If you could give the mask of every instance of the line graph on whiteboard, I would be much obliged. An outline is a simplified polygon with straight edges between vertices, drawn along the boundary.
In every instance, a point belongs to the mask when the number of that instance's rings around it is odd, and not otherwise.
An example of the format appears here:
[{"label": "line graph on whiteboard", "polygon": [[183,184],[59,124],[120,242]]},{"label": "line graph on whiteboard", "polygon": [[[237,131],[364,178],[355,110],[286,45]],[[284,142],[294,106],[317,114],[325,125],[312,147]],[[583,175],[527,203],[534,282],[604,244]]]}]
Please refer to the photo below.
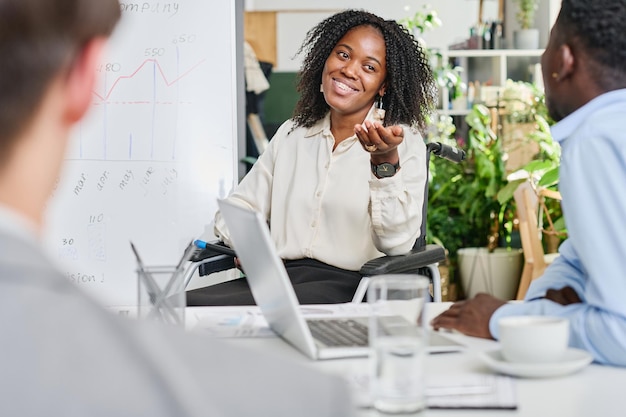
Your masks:
[{"label": "line graph on whiteboard", "polygon": [[[198,85],[193,76],[206,63],[207,59],[201,59],[184,68],[180,61],[180,48],[176,45],[174,62],[168,65],[166,58],[167,48],[145,48],[144,55],[156,57],[145,59],[134,68],[115,61],[101,63],[98,69],[102,85],[93,94],[93,107],[89,116],[79,127],[77,140],[68,159],[106,160],[138,160],[167,161],[176,159],[178,141],[181,139],[178,134],[180,107],[198,105],[198,101],[207,99],[197,95],[197,91],[189,86]],[[195,40],[195,34],[178,36],[188,42]]]},{"label": "line graph on whiteboard", "polygon": [[[148,63],[152,63],[157,71],[152,71],[156,74],[158,72],[160,77],[167,87],[171,87],[175,83],[205,61],[204,59],[185,72],[171,81],[169,81],[157,59],[146,59],[141,64],[132,74],[128,75],[119,76],[108,90],[104,96],[95,91],[92,93],[103,102],[107,102],[110,98],[111,94],[120,80],[129,79],[134,78],[139,71]],[[119,71],[121,66],[117,63],[108,63],[106,64],[100,64],[98,71],[100,72],[104,70],[109,71]],[[139,102],[142,103],[150,103],[148,102]],[[154,82],[156,82],[155,78]]]}]

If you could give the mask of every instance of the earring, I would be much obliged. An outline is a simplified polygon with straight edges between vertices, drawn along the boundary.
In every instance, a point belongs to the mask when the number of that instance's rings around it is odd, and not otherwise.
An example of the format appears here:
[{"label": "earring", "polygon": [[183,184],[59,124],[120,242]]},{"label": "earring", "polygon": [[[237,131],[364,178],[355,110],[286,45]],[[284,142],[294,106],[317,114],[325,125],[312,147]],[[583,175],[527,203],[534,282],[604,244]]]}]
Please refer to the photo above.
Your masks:
[{"label": "earring", "polygon": [[320,84],[320,90],[319,91],[323,93],[323,84]]},{"label": "earring", "polygon": [[559,76],[560,75],[556,72],[553,72],[551,75],[553,79],[558,80]]},{"label": "earring", "polygon": [[376,100],[374,112],[373,116],[375,120],[377,120],[382,123],[384,121],[385,115],[385,111],[383,107],[383,96],[378,96],[377,100]]}]

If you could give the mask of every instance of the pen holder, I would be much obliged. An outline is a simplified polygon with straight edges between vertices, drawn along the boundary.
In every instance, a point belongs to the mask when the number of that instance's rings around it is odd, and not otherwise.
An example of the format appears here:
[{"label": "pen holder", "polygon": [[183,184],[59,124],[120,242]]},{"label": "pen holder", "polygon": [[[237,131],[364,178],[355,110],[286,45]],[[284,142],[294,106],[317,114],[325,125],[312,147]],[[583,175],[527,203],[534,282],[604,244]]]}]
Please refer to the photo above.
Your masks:
[{"label": "pen holder", "polygon": [[183,268],[177,268],[173,266],[155,266],[153,267],[138,268],[137,272],[138,278],[138,318],[143,319],[180,326],[184,326],[185,320],[186,295],[184,285],[184,272]]}]

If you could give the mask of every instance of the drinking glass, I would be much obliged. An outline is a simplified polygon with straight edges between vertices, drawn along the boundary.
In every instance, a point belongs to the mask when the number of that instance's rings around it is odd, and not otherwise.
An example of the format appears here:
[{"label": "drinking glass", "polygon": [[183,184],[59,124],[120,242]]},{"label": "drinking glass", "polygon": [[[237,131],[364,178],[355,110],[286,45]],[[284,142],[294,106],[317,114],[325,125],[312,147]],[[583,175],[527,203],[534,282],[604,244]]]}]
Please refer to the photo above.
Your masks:
[{"label": "drinking glass", "polygon": [[428,343],[428,329],[425,317],[425,304],[429,298],[428,279],[420,275],[406,275],[381,275],[372,278],[368,290],[367,298],[373,312],[370,317],[369,336],[371,351],[371,367],[370,382],[373,406],[382,413],[414,413],[426,408],[424,366]]}]

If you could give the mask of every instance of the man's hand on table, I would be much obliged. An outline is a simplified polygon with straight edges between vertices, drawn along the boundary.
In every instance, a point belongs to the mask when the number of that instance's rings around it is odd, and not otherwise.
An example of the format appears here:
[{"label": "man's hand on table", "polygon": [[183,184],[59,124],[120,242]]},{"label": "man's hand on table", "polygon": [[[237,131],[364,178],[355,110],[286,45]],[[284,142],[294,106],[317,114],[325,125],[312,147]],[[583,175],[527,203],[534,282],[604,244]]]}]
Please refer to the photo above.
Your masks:
[{"label": "man's hand on table", "polygon": [[[491,317],[496,310],[507,302],[486,294],[482,293],[469,300],[460,301],[455,303],[448,309],[433,319],[431,323],[435,330],[443,329],[456,330],[466,335],[470,336],[486,338],[493,338],[489,330],[489,322]],[[558,290],[554,289],[548,290],[544,298],[563,305],[578,303],[582,301],[574,289],[568,286]]]},{"label": "man's hand on table", "polygon": [[583,302],[582,301],[574,289],[571,286],[567,286],[559,290],[551,289],[547,290],[546,294],[544,298],[553,301],[562,305],[566,305]]},{"label": "man's hand on table", "polygon": [[496,298],[488,294],[481,293],[469,300],[460,301],[453,304],[450,308],[433,319],[431,323],[435,330],[444,329],[456,330],[469,336],[488,338],[492,338],[489,328],[489,320],[495,311],[507,302]]}]

